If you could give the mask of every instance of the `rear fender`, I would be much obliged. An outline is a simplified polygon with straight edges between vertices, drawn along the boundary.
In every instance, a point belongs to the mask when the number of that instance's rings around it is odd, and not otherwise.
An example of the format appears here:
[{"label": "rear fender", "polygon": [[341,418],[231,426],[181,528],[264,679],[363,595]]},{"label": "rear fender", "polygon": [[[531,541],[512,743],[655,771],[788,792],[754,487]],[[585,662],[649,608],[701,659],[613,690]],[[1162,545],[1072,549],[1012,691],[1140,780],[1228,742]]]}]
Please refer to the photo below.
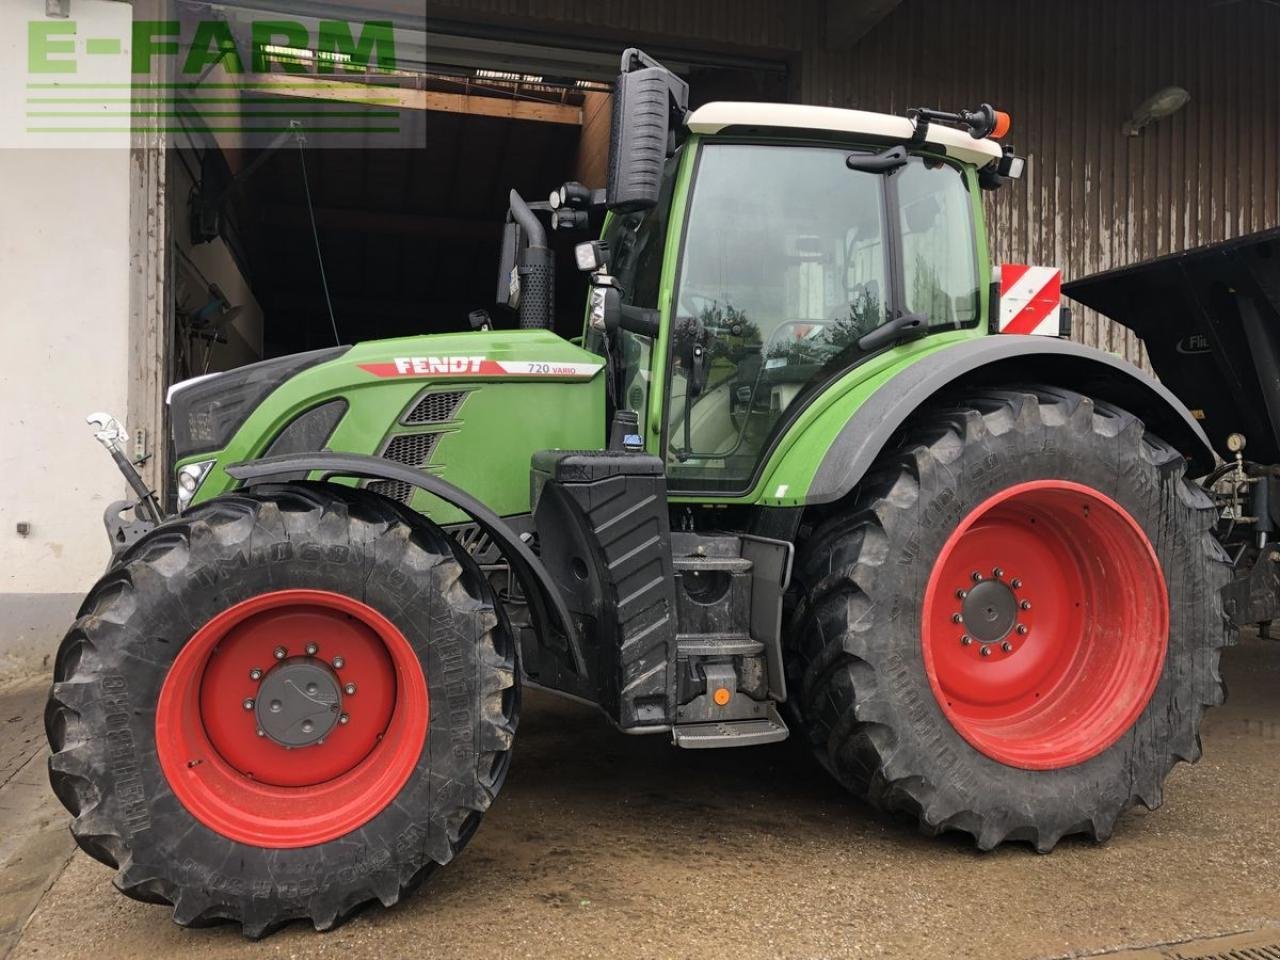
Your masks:
[{"label": "rear fender", "polygon": [[908,418],[943,392],[960,387],[1040,383],[1073,390],[1119,406],[1140,417],[1149,428],[1191,460],[1192,476],[1210,472],[1217,458],[1200,425],[1169,390],[1131,364],[1109,354],[1068,341],[1038,336],[994,335],[969,339],[930,353],[902,368],[861,404],[829,440],[804,497],[806,505],[834,502],[851,492]]}]

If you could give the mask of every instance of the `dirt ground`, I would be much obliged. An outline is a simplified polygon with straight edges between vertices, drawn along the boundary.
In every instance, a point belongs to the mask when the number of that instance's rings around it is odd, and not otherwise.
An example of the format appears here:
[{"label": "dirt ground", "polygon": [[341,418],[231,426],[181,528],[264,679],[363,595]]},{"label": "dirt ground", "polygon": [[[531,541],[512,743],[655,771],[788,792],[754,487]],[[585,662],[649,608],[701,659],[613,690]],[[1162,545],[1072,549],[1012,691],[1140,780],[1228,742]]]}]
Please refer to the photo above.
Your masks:
[{"label": "dirt ground", "polygon": [[[5,862],[0,908],[16,909],[9,876],[29,878],[22,889],[44,893],[11,952],[12,959],[51,958],[414,958],[492,957],[717,958],[795,957],[1026,958],[1082,954],[1260,928],[1280,921],[1280,644],[1250,640],[1224,656],[1232,698],[1204,722],[1205,760],[1174,771],[1161,810],[1129,812],[1107,845],[1071,840],[1046,857],[1018,845],[981,855],[960,839],[929,839],[850,800],[792,743],[733,751],[679,751],[659,737],[623,737],[591,710],[546,696],[528,695],[508,784],[469,848],[422,890],[393,910],[370,909],[336,932],[322,935],[296,924],[264,941],[250,944],[229,926],[191,932],[172,925],[164,908],[128,901],[113,890],[109,871],[77,852],[63,870],[57,849],[36,847],[41,863]],[[31,685],[0,690],[0,706],[39,710],[42,691]],[[8,807],[0,795],[1,830],[10,830]]]}]

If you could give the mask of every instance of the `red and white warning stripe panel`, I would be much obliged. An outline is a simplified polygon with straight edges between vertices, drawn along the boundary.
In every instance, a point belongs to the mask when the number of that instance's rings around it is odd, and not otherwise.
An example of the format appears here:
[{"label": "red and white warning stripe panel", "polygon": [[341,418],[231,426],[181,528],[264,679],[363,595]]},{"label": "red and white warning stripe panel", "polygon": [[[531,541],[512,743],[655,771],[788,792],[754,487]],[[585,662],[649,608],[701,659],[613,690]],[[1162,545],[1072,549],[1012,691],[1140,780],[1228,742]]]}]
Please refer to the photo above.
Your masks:
[{"label": "red and white warning stripe panel", "polygon": [[1060,336],[1061,271],[1056,268],[1003,263],[1000,267],[1000,291],[998,333]]},{"label": "red and white warning stripe panel", "polygon": [[380,378],[469,377],[488,377],[519,376],[561,379],[591,379],[602,367],[603,363],[587,363],[552,361],[512,360],[494,360],[481,356],[417,356],[413,357],[398,357],[389,362],[364,363],[358,365],[361,369]]}]

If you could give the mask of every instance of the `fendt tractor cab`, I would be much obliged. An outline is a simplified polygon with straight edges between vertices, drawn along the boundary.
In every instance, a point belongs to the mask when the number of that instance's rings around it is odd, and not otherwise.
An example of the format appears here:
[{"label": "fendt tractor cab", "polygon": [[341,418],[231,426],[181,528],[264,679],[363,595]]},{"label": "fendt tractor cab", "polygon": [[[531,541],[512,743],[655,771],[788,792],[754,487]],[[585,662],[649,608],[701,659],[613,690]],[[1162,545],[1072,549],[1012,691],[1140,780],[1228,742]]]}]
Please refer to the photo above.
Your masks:
[{"label": "fendt tractor cab", "polygon": [[[712,103],[689,112],[686,83],[636,50],[627,50],[615,90],[607,189],[567,183],[542,202],[511,195],[497,298],[515,319],[474,314],[474,330],[344,346],[277,359],[174,386],[170,397],[177,511],[168,517],[134,474],[139,502],[109,518],[115,557],[61,646],[48,713],[51,777],[83,849],[119,870],[117,885],[131,897],[172,904],[181,925],[229,918],[256,937],[295,917],[328,929],[370,899],[389,905],[464,845],[501,787],[513,747],[522,685],[542,687],[596,704],[623,733],[663,735],[679,748],[728,748],[799,738],[844,786],[884,810],[905,811],[927,832],[966,831],[983,850],[1012,839],[1049,851],[1067,833],[1104,839],[1130,804],[1156,806],[1173,763],[1197,758],[1200,714],[1222,697],[1216,659],[1228,636],[1218,594],[1228,575],[1209,499],[1186,479],[1211,471],[1215,458],[1196,422],[1161,385],[1125,363],[1062,338],[1053,271],[1009,264],[993,284],[981,195],[1021,173],[1022,160],[999,142],[1009,118],[992,109],[895,115],[785,104]],[[574,249],[590,293],[580,339],[554,335],[550,231],[592,224],[603,230]],[[106,417],[100,435],[130,472]]]}]

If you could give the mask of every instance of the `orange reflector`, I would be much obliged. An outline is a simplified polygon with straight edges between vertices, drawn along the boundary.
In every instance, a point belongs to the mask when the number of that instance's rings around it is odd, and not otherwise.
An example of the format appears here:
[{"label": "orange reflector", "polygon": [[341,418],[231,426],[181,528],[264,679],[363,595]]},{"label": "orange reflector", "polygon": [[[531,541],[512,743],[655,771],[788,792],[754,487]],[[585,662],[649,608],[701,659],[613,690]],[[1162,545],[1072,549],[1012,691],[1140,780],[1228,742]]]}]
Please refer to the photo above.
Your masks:
[{"label": "orange reflector", "polygon": [[995,124],[993,129],[989,136],[992,139],[1001,139],[1007,134],[1011,126],[1011,118],[1009,114],[998,110],[993,113],[995,113]]},{"label": "orange reflector", "polygon": [[726,688],[722,687],[716,689],[713,694],[713,699],[716,704],[720,706],[724,706],[728,704],[731,698],[731,692]]}]

